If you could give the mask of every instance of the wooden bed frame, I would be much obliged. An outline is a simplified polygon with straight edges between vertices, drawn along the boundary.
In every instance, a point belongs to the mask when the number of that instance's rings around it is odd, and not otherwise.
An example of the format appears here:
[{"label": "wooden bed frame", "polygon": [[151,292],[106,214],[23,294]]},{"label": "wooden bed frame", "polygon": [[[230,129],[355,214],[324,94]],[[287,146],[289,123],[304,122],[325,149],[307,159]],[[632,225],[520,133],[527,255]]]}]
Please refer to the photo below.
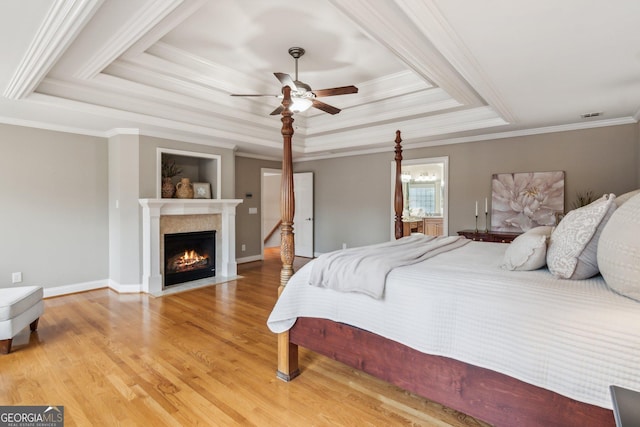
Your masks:
[{"label": "wooden bed frame", "polygon": [[[613,411],[573,400],[551,391],[534,386],[500,373],[444,357],[429,355],[361,329],[324,319],[310,318],[299,318],[289,331],[278,334],[278,378],[289,381],[299,375],[298,358],[298,346],[317,352],[431,400],[497,426],[594,427],[615,426]],[[293,118],[289,107],[291,103],[290,87],[285,86],[284,91],[282,118],[283,153],[281,195],[281,255],[282,265],[279,295],[293,273],[294,247],[293,231],[294,197],[291,143],[293,132]],[[396,131],[395,154],[396,169],[394,206],[395,238],[402,237],[402,217],[403,203],[401,175],[402,152],[400,131]]]}]

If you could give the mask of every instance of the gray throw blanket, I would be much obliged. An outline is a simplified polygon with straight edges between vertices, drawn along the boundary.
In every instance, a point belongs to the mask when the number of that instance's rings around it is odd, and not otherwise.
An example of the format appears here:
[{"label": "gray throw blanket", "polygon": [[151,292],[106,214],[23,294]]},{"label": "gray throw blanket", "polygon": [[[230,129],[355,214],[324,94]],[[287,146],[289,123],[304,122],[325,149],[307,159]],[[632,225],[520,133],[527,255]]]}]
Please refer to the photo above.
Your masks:
[{"label": "gray throw blanket", "polygon": [[328,288],[343,292],[356,292],[365,294],[377,299],[382,299],[387,275],[394,268],[416,263],[467,244],[469,240],[462,236],[442,236],[438,237],[421,235],[411,235],[400,239],[379,244],[336,251],[321,255],[314,261],[310,275],[310,285]]}]

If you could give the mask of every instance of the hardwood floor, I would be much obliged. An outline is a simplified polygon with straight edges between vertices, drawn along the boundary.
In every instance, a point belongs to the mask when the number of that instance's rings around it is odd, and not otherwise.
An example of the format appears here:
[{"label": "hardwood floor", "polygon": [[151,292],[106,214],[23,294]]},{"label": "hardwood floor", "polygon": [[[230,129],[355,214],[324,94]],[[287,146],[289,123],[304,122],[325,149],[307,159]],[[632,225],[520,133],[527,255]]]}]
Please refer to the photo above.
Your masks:
[{"label": "hardwood floor", "polygon": [[[280,268],[278,252],[270,252],[265,261],[241,265],[238,270],[243,279],[157,298],[142,294],[121,294],[105,289],[47,299],[37,332],[29,336],[28,328],[14,339],[12,353],[0,357],[0,405],[64,405],[66,426],[216,426],[246,425],[267,426],[347,426],[362,425],[487,426],[471,418],[406,392],[320,355],[300,349],[301,376],[288,384],[276,378],[276,336],[267,329],[266,320],[276,299]],[[295,264],[298,268],[306,261],[298,258]]]}]

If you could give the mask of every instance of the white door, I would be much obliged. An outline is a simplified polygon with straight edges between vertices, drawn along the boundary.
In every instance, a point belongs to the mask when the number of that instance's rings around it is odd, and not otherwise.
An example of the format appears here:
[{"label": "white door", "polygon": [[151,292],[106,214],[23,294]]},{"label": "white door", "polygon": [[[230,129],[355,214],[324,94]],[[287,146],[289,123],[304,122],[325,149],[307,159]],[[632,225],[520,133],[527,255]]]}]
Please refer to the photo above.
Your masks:
[{"label": "white door", "polygon": [[313,258],[313,250],[314,246],[313,237],[313,172],[307,172],[305,173],[294,173],[294,180],[295,213],[294,218],[294,233],[295,255],[303,257]]}]

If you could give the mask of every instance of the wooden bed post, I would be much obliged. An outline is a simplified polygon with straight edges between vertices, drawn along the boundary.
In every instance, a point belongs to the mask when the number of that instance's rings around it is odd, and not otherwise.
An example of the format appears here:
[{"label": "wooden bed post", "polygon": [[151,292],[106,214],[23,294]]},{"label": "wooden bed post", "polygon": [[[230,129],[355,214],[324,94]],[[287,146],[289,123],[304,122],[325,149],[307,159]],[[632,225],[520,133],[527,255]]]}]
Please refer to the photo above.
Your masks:
[{"label": "wooden bed post", "polygon": [[395,180],[394,207],[395,213],[395,238],[398,239],[403,236],[403,226],[402,222],[403,204],[404,200],[402,186],[401,174],[402,164],[401,132],[397,129],[396,133],[395,146],[395,163],[396,161]]},{"label": "wooden bed post", "polygon": [[[295,255],[295,248],[293,228],[293,222],[295,211],[294,189],[291,142],[294,131],[292,113],[289,107],[291,103],[291,89],[288,85],[283,90],[284,98],[282,104],[284,108],[282,114],[283,157],[282,162],[281,189],[281,238],[280,253],[282,265],[278,295],[280,295],[293,273],[293,263]],[[278,334],[278,360],[277,377],[285,381],[289,381],[299,375],[298,360],[298,346],[289,342],[289,331]]]}]

